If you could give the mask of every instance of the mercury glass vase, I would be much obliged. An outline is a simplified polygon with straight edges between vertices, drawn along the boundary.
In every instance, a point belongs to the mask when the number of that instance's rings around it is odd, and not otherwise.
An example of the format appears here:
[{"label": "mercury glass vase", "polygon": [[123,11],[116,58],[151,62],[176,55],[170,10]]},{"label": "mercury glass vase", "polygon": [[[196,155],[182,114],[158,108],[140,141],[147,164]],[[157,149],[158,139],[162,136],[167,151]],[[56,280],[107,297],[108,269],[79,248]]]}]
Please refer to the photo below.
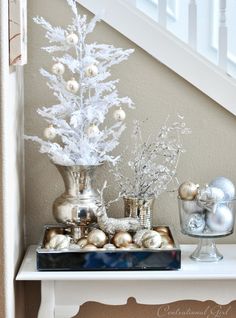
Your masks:
[{"label": "mercury glass vase", "polygon": [[64,166],[55,164],[62,177],[64,182],[65,188],[65,192],[54,201],[53,206],[53,214],[57,222],[62,223],[78,226],[87,226],[91,224],[96,222],[96,217],[97,205],[99,204],[100,200],[98,193],[93,187],[94,176],[95,170],[100,166]]},{"label": "mercury glass vase", "polygon": [[153,224],[152,223],[152,214],[154,201],[154,197],[150,198],[127,197],[126,197],[123,198],[124,201],[125,217],[131,217],[138,218],[140,221],[141,227],[145,229],[151,229]]}]

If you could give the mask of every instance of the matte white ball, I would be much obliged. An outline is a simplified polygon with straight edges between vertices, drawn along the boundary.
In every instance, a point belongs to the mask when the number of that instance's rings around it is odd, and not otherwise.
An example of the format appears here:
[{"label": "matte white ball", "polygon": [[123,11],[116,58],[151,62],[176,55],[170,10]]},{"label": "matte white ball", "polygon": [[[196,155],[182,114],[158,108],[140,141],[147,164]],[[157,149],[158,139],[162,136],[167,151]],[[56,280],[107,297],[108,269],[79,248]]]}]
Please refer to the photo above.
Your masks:
[{"label": "matte white ball", "polygon": [[97,125],[93,124],[95,125],[92,125],[88,128],[87,133],[89,138],[93,138],[97,136],[99,133],[99,127],[98,129]]},{"label": "matte white ball", "polygon": [[53,125],[48,126],[50,127],[45,128],[44,133],[44,137],[48,139],[49,140],[53,140],[56,136],[56,130],[53,126]]},{"label": "matte white ball", "polygon": [[57,75],[63,75],[65,71],[65,68],[63,64],[61,63],[55,63],[52,67],[52,72]]},{"label": "matte white ball", "polygon": [[126,116],[126,114],[124,110],[120,108],[120,109],[114,111],[114,112],[113,116],[116,121],[121,121],[125,120]]},{"label": "matte white ball", "polygon": [[212,232],[219,233],[223,233],[227,232],[231,230],[233,226],[233,215],[232,211],[226,206],[224,205],[220,205],[216,208],[215,212],[207,212],[206,219],[206,223],[209,228]]},{"label": "matte white ball", "polygon": [[235,194],[235,188],[233,183],[228,179],[224,177],[219,177],[210,182],[209,186],[214,187],[221,189],[224,193],[224,200],[230,200],[234,198]]},{"label": "matte white ball", "polygon": [[66,42],[70,45],[77,45],[79,40],[77,35],[74,33],[69,34],[66,38]]},{"label": "matte white ball", "polygon": [[66,85],[67,90],[73,93],[77,93],[77,92],[79,89],[79,83],[74,79],[70,80],[69,80]]},{"label": "matte white ball", "polygon": [[96,76],[98,73],[98,67],[96,65],[92,64],[93,65],[90,65],[87,67],[85,72],[87,76],[92,77]]}]

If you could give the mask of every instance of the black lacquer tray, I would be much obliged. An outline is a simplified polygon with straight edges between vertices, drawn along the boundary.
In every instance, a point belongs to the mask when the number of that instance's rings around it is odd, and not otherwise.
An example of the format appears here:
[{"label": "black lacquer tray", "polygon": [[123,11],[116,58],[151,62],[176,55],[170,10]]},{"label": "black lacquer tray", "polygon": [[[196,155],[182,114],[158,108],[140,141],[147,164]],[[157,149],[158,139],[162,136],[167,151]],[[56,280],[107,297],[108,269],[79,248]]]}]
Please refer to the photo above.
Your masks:
[{"label": "black lacquer tray", "polygon": [[99,249],[95,251],[67,249],[58,251],[54,250],[48,250],[44,248],[45,241],[48,229],[56,229],[61,233],[66,233],[66,227],[54,225],[45,225],[44,230],[43,239],[36,251],[37,261],[37,271],[104,271],[135,270],[178,270],[181,266],[181,250],[175,238],[173,230],[167,226],[166,227],[173,242],[173,248],[168,248],[150,249],[144,248],[129,250],[122,249],[110,250]]}]

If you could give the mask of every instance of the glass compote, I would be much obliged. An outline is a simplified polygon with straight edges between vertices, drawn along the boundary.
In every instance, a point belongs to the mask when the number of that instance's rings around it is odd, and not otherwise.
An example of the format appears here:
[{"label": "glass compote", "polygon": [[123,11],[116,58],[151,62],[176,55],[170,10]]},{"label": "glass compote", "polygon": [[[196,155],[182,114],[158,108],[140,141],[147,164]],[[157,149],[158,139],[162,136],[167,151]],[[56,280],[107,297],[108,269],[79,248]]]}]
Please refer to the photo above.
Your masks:
[{"label": "glass compote", "polygon": [[199,242],[197,247],[190,257],[192,259],[196,261],[207,262],[216,262],[222,259],[223,257],[216,247],[215,239],[218,238],[227,236],[233,233],[235,216],[236,198],[225,201],[220,201],[204,208],[199,203],[197,200],[189,201],[178,198],[179,213],[180,219],[181,232],[186,235],[193,237],[199,238]]}]

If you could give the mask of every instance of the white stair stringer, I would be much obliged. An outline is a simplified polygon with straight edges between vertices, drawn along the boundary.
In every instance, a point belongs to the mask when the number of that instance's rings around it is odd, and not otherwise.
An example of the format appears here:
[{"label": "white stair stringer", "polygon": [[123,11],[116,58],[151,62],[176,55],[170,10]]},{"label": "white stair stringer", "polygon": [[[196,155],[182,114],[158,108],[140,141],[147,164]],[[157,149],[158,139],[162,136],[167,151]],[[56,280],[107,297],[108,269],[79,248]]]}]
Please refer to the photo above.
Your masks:
[{"label": "white stair stringer", "polygon": [[228,75],[222,71],[216,66],[194,51],[187,45],[161,27],[154,21],[137,9],[130,3],[134,0],[78,0],[76,1],[94,14],[101,13],[104,9],[103,19],[104,21],[154,57],[155,58],[189,82],[236,116],[236,81]]}]

